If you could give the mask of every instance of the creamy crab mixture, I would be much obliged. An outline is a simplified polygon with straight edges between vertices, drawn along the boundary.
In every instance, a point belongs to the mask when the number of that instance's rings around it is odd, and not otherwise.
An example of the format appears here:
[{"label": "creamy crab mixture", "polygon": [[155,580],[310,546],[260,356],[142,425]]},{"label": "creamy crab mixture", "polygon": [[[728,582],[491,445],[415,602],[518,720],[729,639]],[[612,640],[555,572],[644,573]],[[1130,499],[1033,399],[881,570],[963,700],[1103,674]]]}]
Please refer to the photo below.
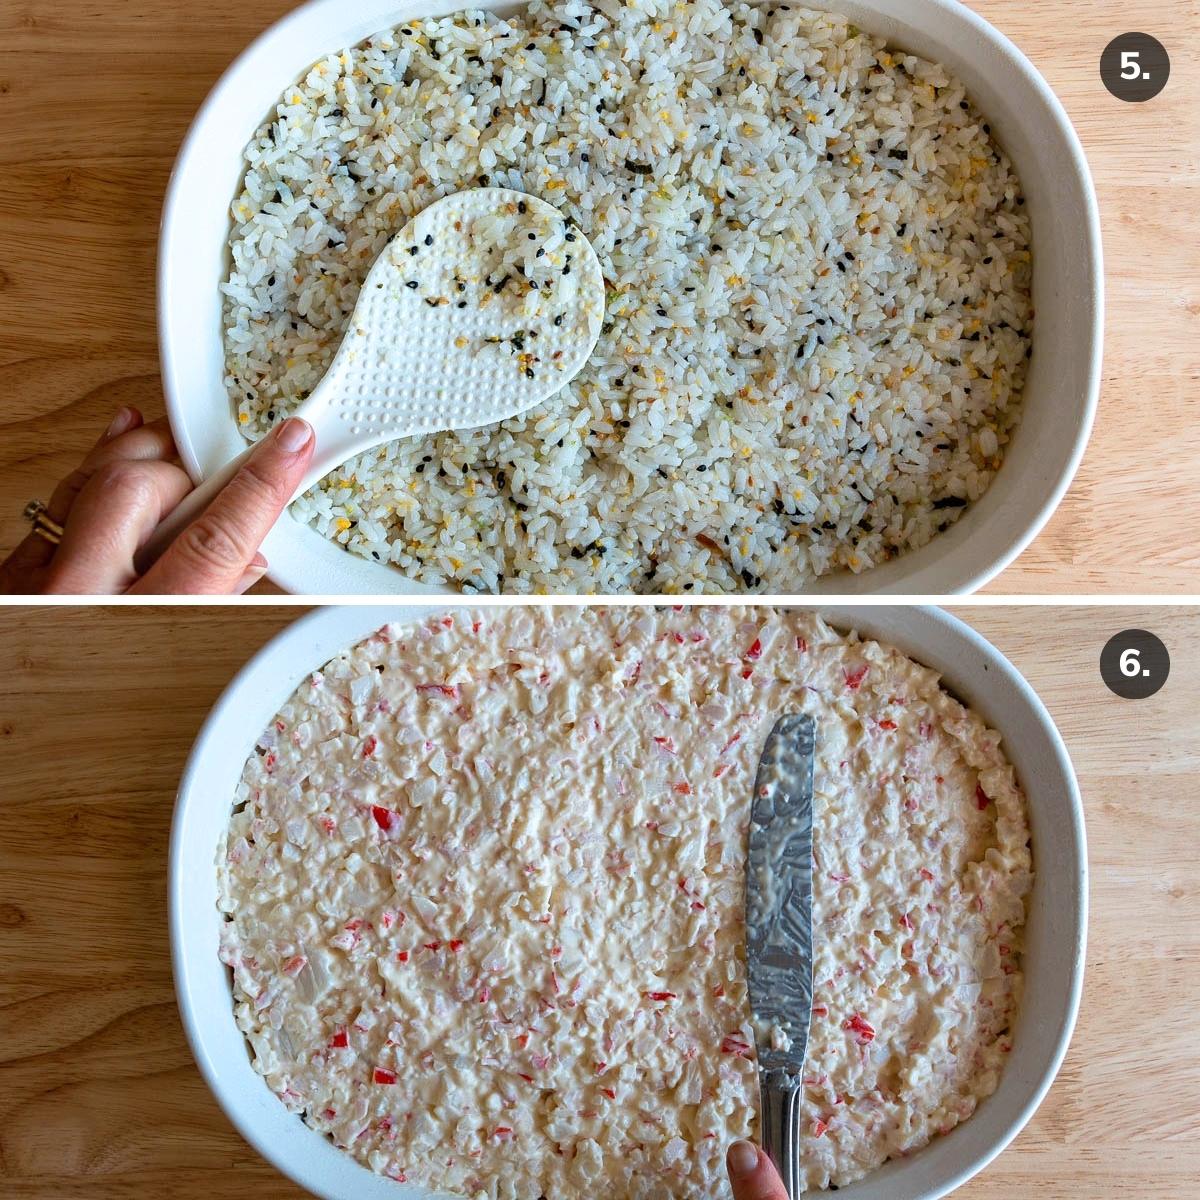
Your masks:
[{"label": "creamy crab mixture", "polygon": [[849,1182],[962,1122],[999,1081],[1021,988],[1021,935],[1032,869],[1024,801],[995,732],[938,686],[938,676],[891,648],[834,631],[812,614],[762,608],[514,608],[462,611],[382,629],[305,680],[267,729],[245,767],[219,869],[223,959],[232,969],[236,1018],[252,1046],[255,1065],[286,1106],[376,1172],[467,1197],[727,1197],[722,1155],[730,1140],[755,1133],[758,1083],[744,964],[744,846],[754,772],[767,732],[780,713],[805,710],[817,718],[814,871],[815,992],[803,1109],[803,1179],[810,1190]]}]

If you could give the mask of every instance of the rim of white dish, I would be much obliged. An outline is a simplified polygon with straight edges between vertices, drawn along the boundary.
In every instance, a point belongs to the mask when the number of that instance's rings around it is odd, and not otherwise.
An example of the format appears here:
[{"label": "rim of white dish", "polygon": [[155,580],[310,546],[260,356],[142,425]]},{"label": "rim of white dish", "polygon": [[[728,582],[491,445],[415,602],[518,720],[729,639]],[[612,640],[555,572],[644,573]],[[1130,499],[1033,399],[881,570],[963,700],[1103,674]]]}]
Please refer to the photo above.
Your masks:
[{"label": "rim of white dish", "polygon": [[[449,601],[438,604],[329,606],[309,612],[270,638],[234,676],[207,714],[190,751],[178,787],[170,837],[168,867],[168,919],[174,987],[181,1021],[194,1059],[212,1095],[238,1132],[260,1155],[290,1179],[327,1200],[346,1200],[346,1194],[319,1186],[301,1162],[290,1157],[246,1118],[234,1100],[235,1089],[223,1079],[207,1047],[203,1019],[191,998],[189,952],[195,940],[186,930],[187,883],[184,809],[205,799],[202,781],[208,757],[220,749],[219,727],[225,708],[245,689],[279,681],[277,660],[285,648],[295,647],[302,660],[288,666],[289,693],[299,679],[377,627],[406,619],[416,621],[431,613],[495,606]],[[942,1183],[923,1194],[922,1200],[939,1200],[983,1170],[1011,1143],[1037,1110],[1055,1080],[1069,1046],[1080,1006],[1086,957],[1089,881],[1086,836],[1081,797],[1072,761],[1052,716],[1027,680],[993,644],[960,619],[934,606],[795,605],[818,612],[831,624],[877,638],[887,635],[874,628],[873,612],[880,607],[899,607],[939,636],[957,639],[1014,687],[1047,738],[1069,802],[1071,843],[1077,848],[1075,910],[1068,915],[1077,934],[1073,945],[1065,1003],[1050,1053],[1044,1058],[1024,1104],[1001,1126],[998,1135]],[[382,1181],[404,1195],[408,1186]]]},{"label": "rim of white dish", "polygon": [[[1095,273],[1089,325],[1091,351],[1088,364],[1084,416],[1076,428],[1066,466],[1039,512],[1007,549],[954,590],[955,594],[970,594],[983,587],[1014,562],[1041,532],[1054,514],[1075,478],[1090,438],[1098,408],[1103,364],[1105,285],[1101,224],[1095,186],[1082,144],[1071,120],[1058,96],[1025,53],[1008,37],[959,0],[933,0],[973,27],[983,41],[991,41],[1014,62],[1027,83],[1047,107],[1068,145],[1071,168],[1082,184],[1085,204],[1085,234]],[[1033,336],[1036,345],[1036,326]]]}]

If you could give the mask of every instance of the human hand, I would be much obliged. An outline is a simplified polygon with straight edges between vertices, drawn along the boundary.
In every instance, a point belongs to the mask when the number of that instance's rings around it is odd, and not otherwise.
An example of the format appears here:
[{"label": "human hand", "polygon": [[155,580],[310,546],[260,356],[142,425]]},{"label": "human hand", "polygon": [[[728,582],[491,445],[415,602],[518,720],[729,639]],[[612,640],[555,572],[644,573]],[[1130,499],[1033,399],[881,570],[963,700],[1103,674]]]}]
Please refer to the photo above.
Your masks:
[{"label": "human hand", "polygon": [[140,574],[133,561],[163,518],[193,489],[189,477],[177,462],[173,440],[165,420],[147,423],[136,409],[122,408],[78,468],[57,486],[44,515],[63,530],[59,545],[32,531],[0,566],[0,594],[240,594],[260,579],[268,564],[257,549],[301,482],[316,445],[310,425],[297,418],[288,419],[262,440],[239,472],[195,521],[187,525],[152,566]]},{"label": "human hand", "polygon": [[734,1141],[727,1151],[727,1168],[733,1193],[734,1200],[789,1200],[785,1186],[770,1159],[761,1149],[746,1141]]}]

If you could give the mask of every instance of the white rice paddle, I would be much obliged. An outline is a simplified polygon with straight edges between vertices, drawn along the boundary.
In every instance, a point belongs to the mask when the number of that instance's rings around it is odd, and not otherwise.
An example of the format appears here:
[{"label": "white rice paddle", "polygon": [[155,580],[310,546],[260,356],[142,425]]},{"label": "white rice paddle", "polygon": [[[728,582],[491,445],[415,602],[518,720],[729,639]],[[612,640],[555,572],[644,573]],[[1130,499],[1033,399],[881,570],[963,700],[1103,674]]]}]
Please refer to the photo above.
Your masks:
[{"label": "white rice paddle", "polygon": [[[352,457],[383,443],[403,437],[492,424],[519,415],[550,397],[577,374],[593,352],[604,317],[604,282],[590,242],[550,204],[512,189],[474,188],[448,196],[427,207],[394,236],[367,274],[340,347],[324,377],[294,413],[315,429],[316,451],[296,496]],[[252,446],[204,481],[164,520],[138,557],[143,572],[234,476],[253,450]]]}]

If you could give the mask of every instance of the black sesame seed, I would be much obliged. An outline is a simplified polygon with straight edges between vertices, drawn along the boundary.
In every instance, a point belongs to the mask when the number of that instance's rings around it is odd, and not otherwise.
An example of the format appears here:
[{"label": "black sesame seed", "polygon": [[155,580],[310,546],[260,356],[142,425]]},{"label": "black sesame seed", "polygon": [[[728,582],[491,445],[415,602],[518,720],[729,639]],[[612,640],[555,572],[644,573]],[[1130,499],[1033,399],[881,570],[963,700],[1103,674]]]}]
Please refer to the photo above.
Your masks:
[{"label": "black sesame seed", "polygon": [[419,282],[415,280],[406,282],[406,286],[410,289],[415,289],[419,287]]},{"label": "black sesame seed", "polygon": [[428,247],[433,245],[433,239],[432,235],[427,235],[424,239],[424,245]]}]

